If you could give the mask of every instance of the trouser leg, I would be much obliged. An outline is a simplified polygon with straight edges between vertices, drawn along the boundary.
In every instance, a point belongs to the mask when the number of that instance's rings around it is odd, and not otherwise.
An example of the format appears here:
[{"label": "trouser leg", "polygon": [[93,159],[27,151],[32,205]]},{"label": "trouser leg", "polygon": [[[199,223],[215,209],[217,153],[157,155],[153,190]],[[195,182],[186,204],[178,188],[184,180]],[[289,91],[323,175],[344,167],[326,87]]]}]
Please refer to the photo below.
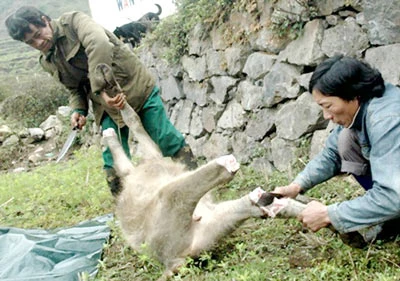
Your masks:
[{"label": "trouser leg", "polygon": [[194,156],[190,146],[186,145],[185,145],[172,157],[173,159],[178,161],[182,163],[187,166],[189,170],[193,170],[197,168],[198,167],[195,156]]},{"label": "trouser leg", "polygon": [[353,130],[348,129],[344,128],[341,132],[338,139],[338,149],[342,162],[341,172],[346,173],[352,174],[362,187],[367,190],[372,188],[372,178],[370,168],[370,164],[368,160],[363,157],[357,135]]},{"label": "trouser leg", "polygon": [[400,218],[397,218],[383,223],[382,227],[382,231],[379,233],[378,234],[376,238],[378,240],[389,241],[393,240],[398,236],[400,235]]},{"label": "trouser leg", "polygon": [[159,90],[156,86],[147,100],[139,114],[144,128],[153,140],[159,147],[164,157],[165,156],[174,158],[186,165],[190,169],[195,169],[197,165],[195,158],[190,148],[186,143],[184,137],[174,126],[167,117],[162,101],[159,95]]},{"label": "trouser leg", "polygon": [[[352,129],[343,129],[339,136],[338,143],[339,154],[342,160],[342,172],[352,174],[354,177],[365,190],[368,190],[372,188],[373,184],[369,161],[363,157],[357,135]],[[372,226],[362,230],[359,232],[353,232],[341,234],[342,241],[351,246],[357,248],[366,246],[369,243],[377,239],[381,240],[389,240],[394,238],[400,234],[400,218],[391,220],[381,224]],[[360,238],[361,236],[365,242],[363,244]]]}]

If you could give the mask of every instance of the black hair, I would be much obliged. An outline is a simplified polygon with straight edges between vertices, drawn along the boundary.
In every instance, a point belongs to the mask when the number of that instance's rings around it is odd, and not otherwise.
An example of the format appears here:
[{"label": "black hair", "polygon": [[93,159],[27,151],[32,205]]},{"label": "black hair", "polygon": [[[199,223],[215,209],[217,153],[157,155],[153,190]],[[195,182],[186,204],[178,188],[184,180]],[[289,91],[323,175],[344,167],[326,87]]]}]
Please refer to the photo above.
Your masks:
[{"label": "black hair", "polygon": [[309,82],[309,91],[317,90],[326,96],[336,96],[348,101],[353,100],[356,98],[362,101],[366,101],[374,97],[381,97],[385,90],[384,81],[380,72],[372,67],[368,64],[354,58],[341,55],[337,55],[326,60],[317,66]]},{"label": "black hair", "polygon": [[30,23],[38,27],[43,27],[47,25],[43,21],[43,17],[50,21],[51,19],[50,17],[41,11],[34,7],[28,6],[23,6],[9,16],[7,18],[5,22],[9,35],[15,40],[23,41],[25,34],[31,32],[29,25]]}]

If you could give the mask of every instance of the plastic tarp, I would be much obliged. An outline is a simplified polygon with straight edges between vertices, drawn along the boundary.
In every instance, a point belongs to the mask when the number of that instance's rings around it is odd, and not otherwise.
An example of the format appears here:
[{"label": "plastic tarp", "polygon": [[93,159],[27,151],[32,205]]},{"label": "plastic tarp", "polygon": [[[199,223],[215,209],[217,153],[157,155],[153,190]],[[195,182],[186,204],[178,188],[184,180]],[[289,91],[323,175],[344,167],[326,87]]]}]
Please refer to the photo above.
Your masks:
[{"label": "plastic tarp", "polygon": [[71,281],[80,280],[79,275],[85,272],[91,277],[94,277],[98,271],[97,266],[101,257],[103,247],[110,235],[110,229],[107,224],[113,217],[111,213],[91,220],[80,223],[73,227],[52,230],[32,229],[25,229],[5,227],[0,227],[0,280],[5,281],[29,281],[33,280],[50,281]]}]

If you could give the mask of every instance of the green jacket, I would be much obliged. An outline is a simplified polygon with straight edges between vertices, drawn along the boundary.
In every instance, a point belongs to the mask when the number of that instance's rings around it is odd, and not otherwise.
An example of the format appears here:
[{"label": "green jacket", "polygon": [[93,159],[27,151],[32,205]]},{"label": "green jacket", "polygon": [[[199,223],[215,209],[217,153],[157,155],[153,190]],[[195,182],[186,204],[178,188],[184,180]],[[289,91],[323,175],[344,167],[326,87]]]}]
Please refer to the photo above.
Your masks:
[{"label": "green jacket", "polygon": [[[54,49],[46,55],[42,54],[40,58],[40,63],[44,69],[68,88],[71,92],[70,105],[73,110],[88,112],[90,99],[92,101],[93,111],[97,125],[100,125],[102,114],[106,111],[114,121],[122,127],[124,124],[118,110],[108,108],[98,94],[106,86],[103,82],[92,77],[95,67],[100,63],[104,63],[112,67],[115,76],[127,97],[127,101],[138,113],[156,84],[152,75],[140,61],[134,53],[111,32],[105,29],[83,13],[79,12],[64,13],[59,19],[52,20],[50,23],[54,33],[53,37]],[[118,92],[114,87],[113,92]]]}]

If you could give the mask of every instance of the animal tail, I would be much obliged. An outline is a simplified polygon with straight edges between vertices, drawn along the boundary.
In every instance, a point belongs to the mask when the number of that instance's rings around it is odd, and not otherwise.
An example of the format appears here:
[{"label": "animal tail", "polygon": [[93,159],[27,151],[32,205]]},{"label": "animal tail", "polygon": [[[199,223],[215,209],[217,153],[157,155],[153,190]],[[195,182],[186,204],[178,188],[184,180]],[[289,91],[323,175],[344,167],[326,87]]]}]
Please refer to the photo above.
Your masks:
[{"label": "animal tail", "polygon": [[159,16],[162,12],[162,9],[160,5],[158,4],[154,4],[157,6],[158,10],[159,11],[155,14]]}]

